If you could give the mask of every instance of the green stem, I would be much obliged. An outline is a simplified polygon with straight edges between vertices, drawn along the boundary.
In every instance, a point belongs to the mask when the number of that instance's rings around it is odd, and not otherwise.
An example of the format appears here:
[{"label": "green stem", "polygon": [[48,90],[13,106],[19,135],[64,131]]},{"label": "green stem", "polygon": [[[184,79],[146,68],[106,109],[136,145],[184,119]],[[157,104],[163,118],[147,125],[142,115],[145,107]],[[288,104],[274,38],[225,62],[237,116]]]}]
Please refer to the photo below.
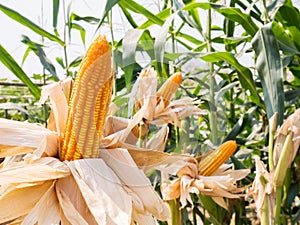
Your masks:
[{"label": "green stem", "polygon": [[[234,90],[232,89],[230,89],[230,100],[231,98],[230,105],[230,126],[232,127],[234,126],[236,122],[235,114],[235,110],[234,97],[233,99],[234,94]],[[232,82],[232,78],[230,75],[229,80],[230,78],[230,83]]]},{"label": "green stem", "polygon": [[[261,225],[269,225],[269,215],[270,211],[269,213],[269,207],[268,196],[269,195],[265,194],[262,208],[261,217]],[[261,190],[259,191],[264,192],[265,192],[265,187],[267,184],[267,182],[263,176],[260,177],[261,182],[263,185],[261,186]]]},{"label": "green stem", "polygon": [[[114,60],[114,52],[115,48],[114,50],[115,44],[114,46],[115,41],[113,29],[112,16],[112,10],[110,10],[107,17],[108,18],[108,22],[110,30],[111,38],[112,39],[111,44],[112,59]],[[116,79],[114,79],[114,81],[113,86],[114,84],[112,98],[113,100],[116,95]],[[117,69],[118,67],[119,66],[115,65],[116,71],[115,69],[115,74],[117,74],[118,73]],[[117,62],[113,61],[113,64]]]},{"label": "green stem", "polygon": [[168,201],[168,205],[170,213],[170,217],[171,216],[169,225],[182,225],[181,215],[180,211],[182,211],[178,208],[180,208],[179,201],[178,199],[176,199]]},{"label": "green stem", "polygon": [[277,111],[269,120],[269,138],[268,155],[268,159],[269,169],[271,173],[274,169],[273,154],[274,142],[274,138],[276,131],[276,127],[278,115]]},{"label": "green stem", "polygon": [[282,186],[278,186],[277,188],[276,186],[276,202],[275,207],[274,220],[274,224],[280,224],[280,218],[281,210],[282,194],[282,190],[283,190]]},{"label": "green stem", "polygon": [[[211,61],[209,64],[210,77],[209,78],[210,89],[209,92],[209,100],[211,105],[210,107],[209,116],[211,135],[211,140],[214,145],[217,145],[218,143],[217,128],[217,119],[215,101],[215,84],[214,69],[214,65]],[[208,9],[208,15],[207,34],[207,48],[208,52],[212,52],[211,39],[211,27],[212,23],[211,18],[211,9]]]},{"label": "green stem", "polygon": [[269,209],[268,209],[269,207],[267,195],[265,195],[265,198],[263,204],[262,210],[262,214],[261,225],[267,225],[271,224],[269,222]]},{"label": "green stem", "polygon": [[[67,34],[65,33],[67,33],[66,29],[68,28],[66,27],[71,25],[68,23],[67,24],[66,12],[65,5],[65,1],[63,1],[63,8],[64,24],[65,24],[64,29],[64,34],[63,39],[64,37],[64,43],[66,43]],[[66,76],[70,75],[69,74],[69,67],[68,63],[67,50],[67,44],[65,44],[63,48],[64,52],[65,66],[66,72]]]}]

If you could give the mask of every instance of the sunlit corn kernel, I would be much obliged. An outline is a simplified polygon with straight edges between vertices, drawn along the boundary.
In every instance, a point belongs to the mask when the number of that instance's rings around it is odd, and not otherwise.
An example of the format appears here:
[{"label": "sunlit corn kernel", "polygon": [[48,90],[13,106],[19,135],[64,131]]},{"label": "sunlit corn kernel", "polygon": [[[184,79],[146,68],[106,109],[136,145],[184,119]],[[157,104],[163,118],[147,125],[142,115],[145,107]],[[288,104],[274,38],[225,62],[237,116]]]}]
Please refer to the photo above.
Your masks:
[{"label": "sunlit corn kernel", "polygon": [[72,160],[87,157],[98,157],[99,153],[98,144],[101,137],[106,115],[109,107],[112,88],[112,78],[110,48],[105,36],[99,35],[91,45],[87,51],[85,56],[82,61],[81,65],[76,78],[70,101],[65,134],[60,154],[60,158],[63,160]]},{"label": "sunlit corn kernel", "polygon": [[208,176],[213,174],[224,162],[228,160],[230,156],[234,153],[237,147],[237,145],[235,141],[227,141],[217,148],[217,149],[210,153],[203,159],[199,162],[199,168],[198,166],[199,171],[199,175]]},{"label": "sunlit corn kernel", "polygon": [[179,87],[182,81],[182,74],[181,72],[177,72],[168,78],[158,91],[157,93],[158,101],[159,101],[162,99],[164,101],[164,105],[167,106],[172,98],[175,94]]}]

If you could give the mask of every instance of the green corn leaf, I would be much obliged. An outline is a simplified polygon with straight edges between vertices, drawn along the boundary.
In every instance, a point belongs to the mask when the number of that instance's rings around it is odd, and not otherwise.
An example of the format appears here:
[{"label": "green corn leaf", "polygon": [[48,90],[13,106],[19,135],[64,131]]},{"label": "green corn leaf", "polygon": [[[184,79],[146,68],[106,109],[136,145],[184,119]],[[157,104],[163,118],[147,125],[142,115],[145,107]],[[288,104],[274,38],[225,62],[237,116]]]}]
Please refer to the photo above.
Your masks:
[{"label": "green corn leaf", "polygon": [[53,0],[53,18],[52,25],[55,31],[57,28],[58,15],[59,9],[59,5],[60,1],[58,0]]},{"label": "green corn leaf", "polygon": [[206,3],[202,3],[196,2],[198,3],[191,3],[182,8],[182,10],[190,10],[198,7],[205,10],[209,9],[213,9],[221,14],[230,20],[238,23],[246,30],[249,35],[254,36],[258,29],[257,25],[254,23],[250,15],[243,13],[239,8],[231,7],[225,7],[221,5],[215,4]]},{"label": "green corn leaf", "polygon": [[130,23],[133,28],[137,28],[138,26],[134,20],[132,16],[128,10],[124,7],[122,6],[124,5],[120,5],[120,7],[122,10],[128,22]]},{"label": "green corn leaf", "polygon": [[235,68],[238,73],[239,80],[243,88],[250,91],[252,100],[257,104],[261,105],[260,100],[260,98],[257,92],[251,71],[246,67],[242,66],[231,53],[227,52],[212,52],[214,53],[209,53],[201,56],[202,59],[208,62],[214,62],[225,61]]},{"label": "green corn leaf", "polygon": [[295,44],[294,45],[294,41],[291,36],[287,33],[285,28],[284,27],[279,25],[277,22],[273,21],[272,26],[272,30],[278,42],[280,49],[286,52],[288,52],[296,54],[300,54],[300,53]]},{"label": "green corn leaf", "polygon": [[81,25],[74,23],[72,23],[71,26],[72,29],[75,29],[79,31],[80,33],[81,39],[83,44],[85,44],[86,32],[86,31]]},{"label": "green corn leaf", "polygon": [[[54,80],[58,81],[59,79],[57,75],[56,70],[54,66],[50,60],[46,55],[42,47],[42,45],[31,41],[27,36],[23,35],[22,38],[22,42],[26,44],[29,48],[32,51],[38,56],[40,61],[44,68],[45,69],[51,74],[54,79]],[[27,50],[24,55],[24,57],[27,53],[28,55]],[[24,58],[23,56],[23,60],[25,60]]]},{"label": "green corn leaf", "polygon": [[262,27],[261,27],[255,36],[252,41],[252,45],[254,49],[257,56],[256,65],[260,79],[261,79],[264,95],[264,100],[266,107],[268,118],[270,118],[276,112],[278,112],[278,125],[282,124],[283,120],[284,106],[284,97],[282,77],[283,77],[283,70],[277,41],[272,30],[272,24],[270,23]]},{"label": "green corn leaf", "polygon": [[98,26],[96,30],[98,30],[100,28],[104,21],[109,11],[112,10],[113,7],[121,1],[119,0],[107,0],[106,2],[104,11],[101,18],[100,19]]},{"label": "green corn leaf", "polygon": [[62,68],[65,69],[65,66],[62,58],[60,57],[56,57],[56,60],[59,65],[61,65]]},{"label": "green corn leaf", "polygon": [[250,15],[243,13],[239,8],[229,7],[225,7],[217,5],[212,5],[212,8],[230,20],[238,23],[242,26],[249,35],[254,36],[256,33],[258,29],[257,25],[254,23]]},{"label": "green corn leaf", "polygon": [[177,14],[172,14],[172,15],[168,17],[168,18],[165,22],[155,40],[154,47],[155,57],[158,64],[159,71],[157,72],[162,73],[162,70],[161,63],[163,63],[165,46],[168,33],[174,17]]},{"label": "green corn leaf", "polygon": [[0,45],[0,61],[13,73],[26,85],[27,85],[30,91],[33,95],[34,97],[38,99],[40,96],[40,90],[36,84],[34,84],[21,68],[10,54],[4,49],[2,45]]},{"label": "green corn leaf", "polygon": [[69,64],[69,67],[78,67],[79,66],[81,62],[83,57],[81,56],[77,57]]},{"label": "green corn leaf", "polygon": [[162,20],[151,12],[141,5],[135,2],[136,1],[128,0],[121,0],[119,3],[122,7],[127,8],[127,9],[139,14],[143,15],[144,16],[150,21],[161,26],[163,25],[164,21]]},{"label": "green corn leaf", "polygon": [[42,36],[47,38],[52,41],[54,41],[58,43],[63,46],[65,45],[64,41],[63,41],[58,37],[50,33],[45,30],[28,19],[17,12],[9,8],[4,6],[5,5],[0,4],[0,10],[12,19],[30,29],[36,33]]},{"label": "green corn leaf", "polygon": [[[157,14],[156,13],[156,17],[157,17],[164,21],[169,17],[171,13],[171,9],[169,8],[167,8],[163,10]],[[138,27],[138,29],[146,29],[151,26],[155,24],[155,23],[149,20],[147,20],[147,21],[143,23],[143,24]]]},{"label": "green corn leaf", "polygon": [[123,47],[122,45],[123,52],[122,59],[124,68],[125,76],[126,87],[128,91],[129,91],[133,73],[135,64],[135,58],[136,48],[139,41],[145,30],[134,29],[130,29],[132,30],[127,31],[124,38],[123,39]]},{"label": "green corn leaf", "polygon": [[82,17],[74,13],[71,13],[70,18],[71,23],[73,21],[82,21],[92,24],[96,24],[100,22],[100,19],[95,17],[89,16]]}]

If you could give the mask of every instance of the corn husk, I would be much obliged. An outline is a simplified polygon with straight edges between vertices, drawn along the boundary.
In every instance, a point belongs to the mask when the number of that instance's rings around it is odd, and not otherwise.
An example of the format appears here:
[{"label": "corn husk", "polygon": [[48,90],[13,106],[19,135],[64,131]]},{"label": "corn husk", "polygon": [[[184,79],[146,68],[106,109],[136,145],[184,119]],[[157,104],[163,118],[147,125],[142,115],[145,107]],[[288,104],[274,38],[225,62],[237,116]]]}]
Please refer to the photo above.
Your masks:
[{"label": "corn husk", "polygon": [[167,182],[161,185],[162,195],[164,200],[180,199],[181,207],[185,207],[189,201],[192,205],[193,203],[189,193],[194,193],[198,194],[201,193],[208,196],[211,196],[213,200],[223,208],[228,209],[228,207],[223,198],[239,198],[243,195],[239,194],[245,189],[236,187],[236,182],[242,179],[248,175],[250,171],[246,169],[244,170],[233,170],[232,165],[222,166],[218,169],[210,176],[203,176],[199,175],[198,166],[197,160],[193,159],[189,159],[184,167],[180,168],[177,172],[178,178],[170,182]]},{"label": "corn husk", "polygon": [[[167,93],[166,99],[162,97],[164,90],[158,90],[157,83],[157,75],[154,69],[149,67],[143,70],[142,70],[139,76],[132,89],[132,91],[129,96],[130,97],[128,115],[133,118],[128,125],[126,129],[123,130],[123,134],[120,140],[125,142],[127,138],[131,133],[134,128],[140,123],[145,122],[146,125],[151,124],[162,126],[166,124],[173,124],[180,127],[180,120],[193,115],[199,116],[206,113],[196,106],[201,103],[196,101],[188,97],[177,100],[172,100],[179,85],[180,84],[172,84],[172,79],[165,81],[167,85],[163,85],[162,89],[166,89],[163,87],[168,87],[173,93]],[[133,108],[134,104],[136,113],[132,116]]]},{"label": "corn husk", "polygon": [[296,155],[299,148],[300,142],[300,129],[299,131],[300,123],[300,109],[297,109],[296,111],[285,120],[281,127],[277,129],[275,136],[274,150],[273,157],[274,166],[276,167],[277,164],[279,160],[283,147],[285,140],[289,133],[293,134],[292,135],[292,143],[289,156],[288,155],[288,160],[286,163],[289,168]]},{"label": "corn husk", "polygon": [[273,183],[273,174],[270,174],[267,170],[263,162],[258,159],[260,158],[256,157],[255,156],[256,174],[256,175],[251,188],[249,192],[247,194],[248,196],[252,196],[255,202],[255,208],[257,212],[258,217],[261,221],[262,217],[262,212],[264,201],[267,201],[268,203],[269,220],[273,225],[274,221],[273,217],[274,219],[275,196],[275,191]]},{"label": "corn husk", "polygon": [[69,98],[71,94],[71,89],[73,85],[73,82],[71,78],[67,78],[57,83],[50,84],[45,86],[43,86],[40,99],[39,104],[44,104],[48,98],[50,101],[51,111],[51,115],[49,120],[48,123],[48,129],[55,131],[57,131],[58,135],[61,136],[64,132],[66,122],[68,114],[68,104]]},{"label": "corn husk", "polygon": [[[57,153],[59,143],[59,139],[56,133],[36,124],[32,124],[25,122],[14,121],[0,118],[0,137],[1,135],[0,144],[0,157],[4,157],[18,155],[31,152],[39,148],[48,155],[51,156]],[[19,148],[23,146],[25,148]]]}]

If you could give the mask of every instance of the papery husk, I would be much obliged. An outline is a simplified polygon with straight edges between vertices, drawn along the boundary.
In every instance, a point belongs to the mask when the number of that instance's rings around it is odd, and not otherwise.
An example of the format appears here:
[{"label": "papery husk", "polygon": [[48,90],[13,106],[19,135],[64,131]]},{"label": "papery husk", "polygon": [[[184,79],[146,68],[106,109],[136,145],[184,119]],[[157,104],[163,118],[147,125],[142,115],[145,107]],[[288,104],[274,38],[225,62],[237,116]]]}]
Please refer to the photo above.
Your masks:
[{"label": "papery husk", "polygon": [[[161,92],[157,90],[157,75],[153,68],[149,67],[142,71],[134,85],[130,94],[131,98],[135,100],[134,104],[132,99],[129,102],[129,115],[130,117],[133,107],[135,103],[135,110],[136,112],[127,128],[124,131],[124,135],[125,134],[121,140],[125,143],[125,138],[129,135],[133,128],[143,121],[147,124],[163,125],[166,124],[173,124],[180,127],[180,120],[192,115],[200,115],[205,113],[195,105],[200,104],[189,97],[178,100],[171,101],[179,84],[174,84],[175,88],[170,92],[175,92],[169,95],[168,94],[168,99],[161,100]],[[169,80],[165,81],[169,84]],[[167,100],[166,102],[163,100]]]},{"label": "papery husk", "polygon": [[196,106],[202,102],[196,101],[195,101],[191,98],[187,97],[179,99],[171,101],[169,105],[166,107],[156,107],[155,114],[155,116],[151,122],[149,122],[149,123],[157,125],[169,124],[173,124],[177,126],[177,127],[181,127],[180,120],[181,120],[188,117],[193,115],[200,116],[207,113]]},{"label": "papery husk", "polygon": [[[0,223],[5,223],[11,220],[13,220],[25,215],[28,214],[41,198],[44,194],[53,185],[53,181],[46,181],[37,185],[20,188],[12,186],[8,187],[6,186],[0,186]],[[18,204],[12,204],[13,202]]]},{"label": "papery husk", "polygon": [[98,224],[108,224],[125,225],[130,224],[132,205],[131,199],[122,187],[122,184],[119,179],[111,169],[106,165],[102,159],[86,159],[82,160],[76,160],[68,163],[72,173],[89,209],[93,215]]},{"label": "papery husk", "polygon": [[298,151],[300,143],[300,109],[297,109],[296,111],[285,120],[281,127],[277,129],[275,136],[274,150],[273,157],[274,166],[276,167],[277,164],[279,160],[281,152],[283,148],[284,143],[287,136],[291,131],[292,135],[292,140],[293,142],[291,146],[289,158],[287,163],[290,168],[291,164],[295,157]]},{"label": "papery husk", "polygon": [[54,192],[55,181],[54,181],[51,186],[44,194],[40,199],[35,205],[27,216],[23,219],[22,224],[22,225],[26,225],[39,224],[48,225],[59,224],[60,220],[60,209],[58,203],[58,202],[55,191]]},{"label": "papery husk", "polygon": [[[274,220],[274,216],[275,198],[275,193],[273,184],[272,179],[273,181],[273,174],[269,174],[263,162],[258,159],[260,158],[256,157],[255,156],[256,174],[256,175],[251,188],[247,195],[253,197],[255,202],[256,209],[259,219],[261,219],[262,215],[262,210],[265,199],[268,201],[268,210],[269,220],[273,224]],[[265,182],[261,182],[263,178]]]},{"label": "papery husk", "polygon": [[[197,160],[189,159],[184,167],[181,168],[177,173],[179,178],[175,180],[170,183],[164,183],[161,187],[162,195],[164,200],[170,200],[174,199],[179,198],[181,203],[181,207],[185,207],[189,201],[192,205],[193,203],[189,193],[203,194],[209,196],[211,196],[213,200],[223,208],[228,209],[228,207],[223,198],[239,198],[242,196],[239,193],[245,189],[236,188],[236,181],[244,178],[251,171],[247,170],[233,170],[228,166],[224,166],[223,168],[219,168],[214,174],[218,174],[219,175],[203,176],[198,175],[198,171]],[[237,174],[239,171],[239,175]]]},{"label": "papery husk", "polygon": [[73,176],[69,176],[58,180],[56,184],[56,192],[59,203],[62,210],[61,213],[62,224],[82,225],[86,224],[91,225],[98,225],[94,217],[89,209]]},{"label": "papery husk", "polygon": [[57,132],[59,136],[63,134],[64,132],[67,117],[68,113],[68,102],[73,84],[73,82],[71,78],[67,78],[59,82],[57,82],[44,86],[43,86],[40,99],[39,104],[41,104],[45,103],[48,98],[50,99],[51,113],[52,117],[51,116],[48,122],[48,127],[50,130],[57,131]]},{"label": "papery husk", "polygon": [[19,146],[5,145],[0,144],[0,157],[6,157],[16,155],[20,155],[32,152],[36,149],[32,147],[23,146]]},{"label": "papery husk", "polygon": [[[119,131],[125,130],[131,122],[131,120],[129,119],[118,117],[111,116],[107,117],[104,129],[104,137],[111,136],[109,135],[113,135],[118,132],[120,132],[119,133],[121,137],[121,132]],[[137,143],[139,136],[139,128],[137,125],[133,127],[130,133],[129,132],[126,138],[124,142],[134,145]]]},{"label": "papery husk", "polygon": [[149,149],[157,150],[158,151],[163,152],[165,148],[166,142],[168,138],[169,131],[168,124],[164,124],[157,133],[154,134],[147,142],[146,148]]},{"label": "papery husk", "polygon": [[156,225],[158,224],[154,218],[150,215],[140,214],[136,212],[133,212],[132,219],[135,222],[132,222],[133,225],[136,224],[141,225],[139,224],[148,225]]},{"label": "papery husk", "polygon": [[139,170],[135,163],[126,149],[111,149],[107,150],[103,148],[100,152],[100,156],[106,163],[116,174],[124,184],[132,190],[141,200],[143,204],[145,209],[144,213],[147,215],[147,213],[153,215],[160,220],[165,221],[168,219],[169,215],[168,209],[153,188],[149,180],[143,172]]},{"label": "papery husk", "polygon": [[[0,137],[1,135],[0,144],[0,157],[4,157],[23,154],[25,152],[27,153],[32,151],[30,150],[34,150],[43,145],[42,151],[48,152],[50,155],[57,151],[59,143],[59,139],[56,133],[49,130],[39,125],[35,124],[31,124],[26,122],[22,122],[4,119],[0,119]],[[21,147],[24,146],[24,149],[18,148],[21,151],[17,151],[16,147]],[[10,151],[13,155],[9,155]],[[2,145],[5,148],[1,148]]]},{"label": "papery husk", "polygon": [[[122,141],[126,135],[123,129],[106,137],[101,140],[101,148],[106,149],[122,148],[127,149],[131,156],[137,166],[145,171],[147,171],[155,168],[164,170],[169,173],[174,174],[178,171],[178,169],[182,167],[186,164],[185,160],[191,156],[187,155],[183,155],[166,153],[165,152],[149,149],[140,148],[136,146],[126,142]],[[155,146],[160,146],[164,144],[162,142],[158,142]],[[159,141],[160,140],[164,141],[166,137],[160,137]]]},{"label": "papery husk", "polygon": [[[135,102],[135,112],[139,111],[142,107],[146,108],[154,102],[156,103],[157,81],[157,74],[153,67],[149,67],[147,68],[142,70],[136,82],[134,83],[131,94]],[[149,118],[150,119],[154,112],[154,107],[150,107],[152,108],[149,108],[149,114],[145,114],[147,118]],[[133,103],[130,99],[129,105],[133,105]],[[131,109],[129,108],[129,110],[133,110]]]},{"label": "papery husk", "polygon": [[70,172],[67,166],[62,162],[57,159],[50,157],[46,157],[42,158],[35,159],[29,158],[28,161],[23,161],[12,164],[0,170],[0,185],[4,185],[16,183],[20,183],[24,184],[28,183],[46,181],[48,180],[61,178],[70,175]]}]

